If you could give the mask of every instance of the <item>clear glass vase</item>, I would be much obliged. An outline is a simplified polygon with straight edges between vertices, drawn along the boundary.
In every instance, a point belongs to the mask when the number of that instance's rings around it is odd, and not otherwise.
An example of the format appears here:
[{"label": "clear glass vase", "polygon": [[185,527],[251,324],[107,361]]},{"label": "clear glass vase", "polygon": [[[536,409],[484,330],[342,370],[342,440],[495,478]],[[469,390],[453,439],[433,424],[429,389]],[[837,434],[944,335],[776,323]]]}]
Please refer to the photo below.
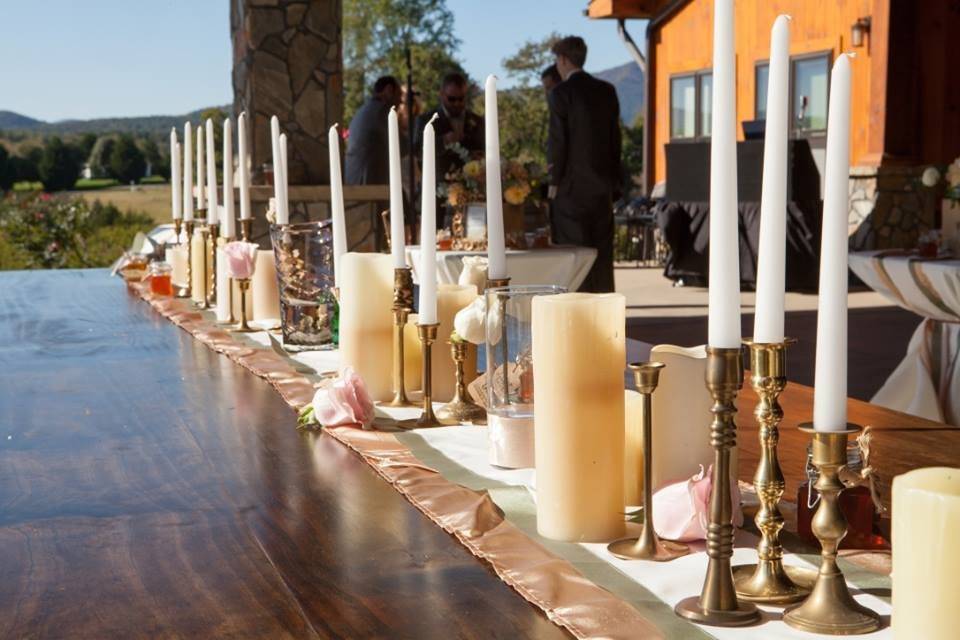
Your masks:
[{"label": "clear glass vase", "polygon": [[280,301],[281,323],[284,347],[296,351],[336,348],[339,310],[334,290],[332,227],[329,221],[271,225],[270,233],[275,259]]}]

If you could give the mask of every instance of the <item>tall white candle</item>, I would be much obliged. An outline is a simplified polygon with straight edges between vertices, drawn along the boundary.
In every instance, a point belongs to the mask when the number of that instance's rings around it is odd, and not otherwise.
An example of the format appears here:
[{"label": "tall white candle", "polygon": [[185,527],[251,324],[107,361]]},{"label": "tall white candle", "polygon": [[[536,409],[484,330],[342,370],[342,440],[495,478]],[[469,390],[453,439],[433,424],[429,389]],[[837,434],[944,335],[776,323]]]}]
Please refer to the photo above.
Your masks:
[{"label": "tall white candle", "polygon": [[772,26],[767,93],[766,118],[756,294],[756,307],[753,340],[762,343],[780,343],[784,338],[785,280],[785,241],[787,190],[789,62],[789,16],[779,15]]},{"label": "tall white candle", "polygon": [[338,125],[334,124],[328,131],[328,152],[331,198],[331,211],[334,257],[334,268],[336,287],[342,283],[340,260],[347,250],[345,213],[342,179]]},{"label": "tall white candle", "polygon": [[282,194],[283,193],[281,184],[282,170],[282,164],[280,161],[280,130],[278,117],[275,115],[271,117],[270,125],[271,127],[271,144],[274,191],[274,199],[278,221],[279,222]]},{"label": "tall white candle", "polygon": [[196,205],[198,210],[204,210],[206,207],[206,195],[204,183],[205,177],[205,161],[204,126],[202,122],[197,128],[196,135],[196,155],[197,159],[196,180]]},{"label": "tall white candle", "polygon": [[486,78],[485,93],[485,146],[487,231],[488,241],[488,276],[492,279],[507,278],[501,182],[499,129],[496,78],[493,74]]},{"label": "tall white candle", "polygon": [[233,183],[232,123],[228,117],[223,124],[223,147],[222,156],[223,178],[223,217],[221,221],[221,238],[236,238],[236,230]]},{"label": "tall white candle", "polygon": [[288,178],[287,167],[287,137],[285,133],[281,133],[279,137],[279,156],[278,160],[279,168],[279,179],[277,184],[280,196],[277,205],[277,222],[280,224],[289,224]]},{"label": "tall white candle", "polygon": [[181,220],[183,215],[182,208],[182,199],[180,189],[180,166],[179,162],[180,150],[180,146],[175,128],[171,128],[170,137],[170,174],[172,217],[175,220]]},{"label": "tall white candle", "polygon": [[247,146],[246,113],[242,112],[238,118],[238,168],[240,208],[240,219],[249,219],[251,216],[250,199],[250,185],[249,162]]},{"label": "tall white candle", "polygon": [[213,224],[218,222],[219,207],[217,187],[214,126],[212,120],[208,118],[205,123],[206,135],[206,167],[207,189],[208,206],[207,219],[209,224]]},{"label": "tall white candle", "polygon": [[828,124],[826,147],[825,176],[819,284],[813,427],[821,432],[847,429],[847,305],[848,283],[848,198],[851,77],[849,54],[841,54],[833,65],[829,97]]},{"label": "tall white candle", "polygon": [[710,178],[709,277],[709,318],[708,343],[712,348],[739,348],[741,344],[740,321],[740,308],[737,181],[734,41],[733,0],[716,0],[714,6],[712,125]]},{"label": "tall white candle", "polygon": [[[191,123],[186,122],[184,126],[183,169],[183,188],[182,192],[184,220],[189,222],[194,220],[193,182],[192,173],[193,152],[192,150],[193,136]],[[191,239],[187,238],[188,243]]]},{"label": "tall white candle", "polygon": [[402,180],[400,142],[398,120],[396,108],[392,107],[388,116],[389,150],[390,217],[391,241],[391,250],[394,268],[406,268]]},{"label": "tall white candle", "polygon": [[425,325],[437,323],[436,222],[435,136],[433,122],[437,118],[436,114],[425,127],[423,135],[422,185],[420,259],[419,323]]}]

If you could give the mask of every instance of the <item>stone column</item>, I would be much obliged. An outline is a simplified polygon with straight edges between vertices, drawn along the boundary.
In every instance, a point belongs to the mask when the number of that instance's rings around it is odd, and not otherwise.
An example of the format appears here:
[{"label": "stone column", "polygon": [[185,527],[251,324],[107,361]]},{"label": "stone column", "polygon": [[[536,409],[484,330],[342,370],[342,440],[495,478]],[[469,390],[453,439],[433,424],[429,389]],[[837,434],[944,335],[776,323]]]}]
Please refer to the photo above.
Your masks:
[{"label": "stone column", "polygon": [[271,162],[270,117],[276,114],[288,138],[288,163],[290,184],[328,184],[327,128],[342,119],[343,107],[342,71],[342,0],[231,0],[231,32],[233,48],[234,115],[246,110],[251,123],[250,142],[254,181],[265,184],[261,176],[263,165]]}]

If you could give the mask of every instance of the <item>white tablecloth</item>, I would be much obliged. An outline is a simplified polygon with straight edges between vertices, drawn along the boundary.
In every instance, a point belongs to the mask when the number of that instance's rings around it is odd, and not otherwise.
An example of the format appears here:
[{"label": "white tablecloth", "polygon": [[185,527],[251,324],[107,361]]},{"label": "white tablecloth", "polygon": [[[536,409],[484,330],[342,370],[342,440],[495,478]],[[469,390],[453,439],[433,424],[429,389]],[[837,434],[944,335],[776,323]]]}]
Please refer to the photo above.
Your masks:
[{"label": "white tablecloth", "polygon": [[[543,249],[517,250],[507,250],[507,269],[512,285],[548,284],[564,286],[569,290],[574,291],[583,283],[598,254],[594,248],[575,246],[557,246]],[[457,283],[462,269],[462,260],[465,256],[486,255],[482,252],[452,251],[437,251],[438,278],[441,283]],[[412,266],[415,282],[419,283],[418,269],[420,262],[420,251],[418,246],[407,247],[407,261]]]},{"label": "white tablecloth", "polygon": [[929,260],[901,253],[869,251],[853,253],[849,257],[850,267],[866,284],[896,304],[924,318],[911,338],[905,357],[872,399],[873,403],[929,419],[960,426],[960,259]]}]

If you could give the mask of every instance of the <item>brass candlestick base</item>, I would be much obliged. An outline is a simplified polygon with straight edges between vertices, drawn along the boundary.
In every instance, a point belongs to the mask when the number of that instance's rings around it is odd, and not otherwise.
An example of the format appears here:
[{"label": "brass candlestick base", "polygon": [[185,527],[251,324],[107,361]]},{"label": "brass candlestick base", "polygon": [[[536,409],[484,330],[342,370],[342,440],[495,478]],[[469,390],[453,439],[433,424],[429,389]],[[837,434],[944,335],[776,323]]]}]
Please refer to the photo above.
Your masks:
[{"label": "brass candlestick base", "polygon": [[243,241],[249,242],[252,234],[252,218],[242,218],[239,220],[240,224],[240,236]]},{"label": "brass candlestick base", "polygon": [[660,562],[668,561],[689,554],[689,547],[683,544],[660,540],[655,532],[652,508],[652,425],[651,396],[658,384],[660,371],[666,366],[662,362],[630,363],[629,368],[633,371],[637,389],[642,396],[641,411],[642,427],[641,444],[644,454],[643,481],[643,506],[644,520],[640,538],[626,538],[610,543],[607,547],[611,554],[621,559],[642,559]]},{"label": "brass candlestick base", "polygon": [[208,225],[210,238],[208,250],[210,258],[211,272],[210,286],[207,298],[207,302],[208,308],[216,305],[217,295],[217,252],[216,252],[219,233],[219,223],[213,223]]},{"label": "brass candlestick base", "polygon": [[209,265],[209,252],[207,248],[210,238],[210,228],[207,224],[200,227],[204,254],[203,261],[203,277],[204,289],[200,293],[202,300],[196,304],[202,309],[209,309],[211,306],[211,297],[208,291],[210,282]]},{"label": "brass candlestick base", "polygon": [[186,284],[178,290],[176,297],[181,298],[192,298],[192,239],[194,231],[194,221],[184,221],[184,226],[186,234],[186,248],[187,252],[186,261]]},{"label": "brass candlestick base", "polygon": [[464,371],[464,366],[467,348],[467,343],[460,341],[451,341],[451,356],[455,364],[455,394],[452,400],[439,409],[437,414],[439,419],[445,423],[454,424],[468,423],[477,424],[486,424],[487,415],[485,409],[472,401],[467,392]]},{"label": "brass candlestick base", "polygon": [[486,278],[485,289],[488,289],[509,286],[510,282],[510,277],[495,279]]},{"label": "brass candlestick base", "polygon": [[738,601],[734,585],[730,561],[733,551],[734,528],[732,522],[732,509],[730,489],[730,449],[736,444],[735,400],[743,381],[741,348],[723,348],[707,347],[706,385],[715,401],[711,410],[714,416],[711,426],[711,443],[715,450],[707,543],[708,566],[701,596],[683,599],[674,609],[677,614],[698,623],[719,626],[744,626],[760,621],[760,613],[753,604]]},{"label": "brass candlestick base", "polygon": [[439,323],[432,324],[417,324],[421,343],[423,363],[422,367],[423,411],[413,426],[417,428],[427,428],[445,426],[438,419],[434,413],[432,405],[432,366],[431,361],[432,343],[436,340]]},{"label": "brass candlestick base", "polygon": [[802,600],[810,591],[817,573],[807,569],[790,568],[789,573],[782,563],[783,551],[780,541],[784,520],[778,506],[785,489],[785,483],[777,453],[779,434],[778,427],[784,414],[778,400],[787,383],[785,349],[796,342],[792,339],[786,339],[781,343],[760,343],[746,341],[750,349],[751,369],[751,384],[760,399],[755,410],[761,448],[761,456],[754,478],[754,484],[761,506],[754,520],[762,536],[758,548],[759,562],[755,565],[741,565],[733,569],[737,595],[744,600],[773,604],[786,604]]},{"label": "brass candlestick base", "polygon": [[[257,330],[249,326],[246,310],[246,297],[252,281],[248,278],[242,279],[237,279],[238,287],[240,291],[240,320],[236,327],[232,329],[233,332],[244,333],[256,331]],[[231,314],[232,312],[232,303],[231,305]]]},{"label": "brass candlestick base", "polygon": [[173,223],[175,231],[175,236],[177,245],[180,241],[180,238],[182,227],[183,222],[181,218],[174,218]]},{"label": "brass candlestick base", "polygon": [[415,406],[409,400],[406,394],[404,380],[404,328],[413,306],[413,285],[411,268],[394,268],[394,280],[395,278],[393,309],[394,321],[393,344],[393,381],[394,397],[386,406],[402,407]]},{"label": "brass candlestick base", "polygon": [[837,562],[837,547],[847,533],[848,525],[837,500],[844,486],[839,477],[839,472],[847,463],[846,451],[848,436],[858,433],[861,429],[853,424],[843,431],[816,431],[806,424],[800,429],[811,435],[813,440],[812,462],[820,474],[814,485],[820,495],[820,503],[811,523],[812,531],[822,545],[821,563],[816,581],[808,598],[801,604],[785,612],[783,619],[788,625],[804,631],[832,635],[844,635],[868,633],[880,628],[880,617],[874,612],[856,602],[850,593]]}]

